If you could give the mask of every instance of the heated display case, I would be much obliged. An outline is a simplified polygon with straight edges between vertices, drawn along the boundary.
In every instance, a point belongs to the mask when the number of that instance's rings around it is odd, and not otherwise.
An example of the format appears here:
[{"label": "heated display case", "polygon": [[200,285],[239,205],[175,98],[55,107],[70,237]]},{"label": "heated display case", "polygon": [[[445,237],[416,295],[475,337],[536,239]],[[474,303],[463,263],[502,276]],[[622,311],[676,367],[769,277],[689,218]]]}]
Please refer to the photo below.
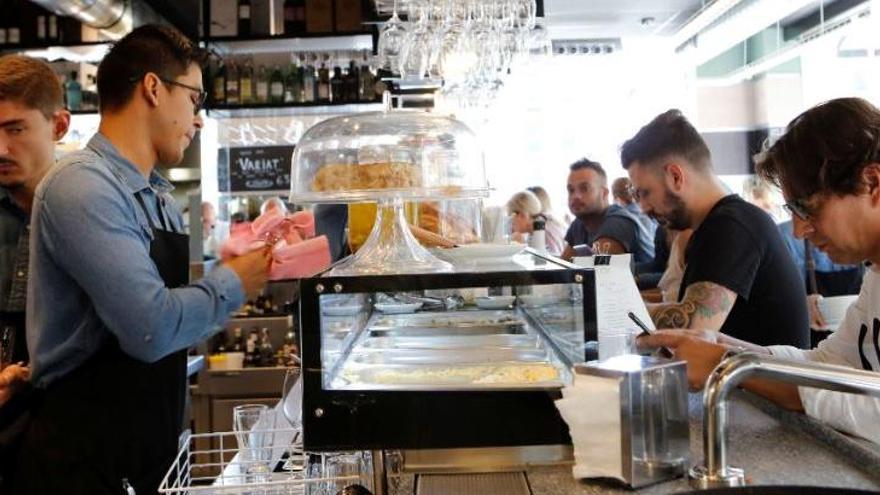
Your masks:
[{"label": "heated display case", "polygon": [[568,430],[553,404],[564,384],[570,382],[572,365],[595,358],[596,320],[594,272],[519,247],[482,245],[434,252],[454,268],[450,273],[355,276],[320,276],[302,281],[300,307],[302,339],[304,391],[303,413],[305,449],[318,451],[358,449],[420,449],[568,444]]}]

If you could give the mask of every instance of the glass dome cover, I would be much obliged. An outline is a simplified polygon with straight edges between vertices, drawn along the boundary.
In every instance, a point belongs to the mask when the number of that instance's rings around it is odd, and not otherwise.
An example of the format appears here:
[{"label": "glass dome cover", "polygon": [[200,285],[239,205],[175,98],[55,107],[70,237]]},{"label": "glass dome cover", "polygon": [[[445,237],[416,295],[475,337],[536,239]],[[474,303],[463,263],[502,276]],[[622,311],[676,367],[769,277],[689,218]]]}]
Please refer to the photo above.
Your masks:
[{"label": "glass dome cover", "polygon": [[321,122],[307,131],[296,146],[292,160],[290,201],[296,203],[335,203],[374,202],[384,198],[397,198],[409,200],[487,197],[489,192],[481,148],[474,133],[464,124],[452,117],[411,110],[394,110],[337,117]]},{"label": "glass dome cover", "polygon": [[346,203],[377,202],[376,220],[368,238],[355,254],[336,265],[329,273],[334,276],[377,275],[395,273],[432,273],[453,271],[453,265],[434,256],[416,240],[404,214],[404,201],[487,197],[489,192],[481,149],[474,133],[465,125],[452,117],[420,111],[390,110],[390,97],[385,93],[386,111],[331,118],[316,125],[304,134],[295,149],[292,160],[290,201],[294,203]]}]

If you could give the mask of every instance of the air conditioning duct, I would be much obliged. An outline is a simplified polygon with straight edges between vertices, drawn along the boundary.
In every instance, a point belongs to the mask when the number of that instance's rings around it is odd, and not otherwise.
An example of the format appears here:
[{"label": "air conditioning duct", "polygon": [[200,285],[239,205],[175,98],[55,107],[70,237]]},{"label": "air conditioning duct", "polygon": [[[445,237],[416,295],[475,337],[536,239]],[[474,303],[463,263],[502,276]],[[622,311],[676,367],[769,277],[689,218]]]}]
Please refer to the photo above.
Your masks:
[{"label": "air conditioning duct", "polygon": [[36,4],[61,16],[69,16],[77,19],[87,26],[104,31],[112,37],[120,37],[129,32],[132,27],[129,2],[125,0],[31,0]]}]

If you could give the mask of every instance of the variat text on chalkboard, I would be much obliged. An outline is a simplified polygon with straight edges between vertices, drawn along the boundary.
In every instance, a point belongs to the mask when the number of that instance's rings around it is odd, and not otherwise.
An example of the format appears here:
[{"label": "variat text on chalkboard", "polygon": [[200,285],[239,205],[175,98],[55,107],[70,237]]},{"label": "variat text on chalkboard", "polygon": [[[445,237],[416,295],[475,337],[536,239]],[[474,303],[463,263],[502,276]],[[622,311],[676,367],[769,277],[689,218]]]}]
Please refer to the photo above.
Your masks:
[{"label": "variat text on chalkboard", "polygon": [[241,147],[229,149],[229,192],[270,191],[285,191],[290,189],[290,165],[294,146],[266,146],[262,147]]}]

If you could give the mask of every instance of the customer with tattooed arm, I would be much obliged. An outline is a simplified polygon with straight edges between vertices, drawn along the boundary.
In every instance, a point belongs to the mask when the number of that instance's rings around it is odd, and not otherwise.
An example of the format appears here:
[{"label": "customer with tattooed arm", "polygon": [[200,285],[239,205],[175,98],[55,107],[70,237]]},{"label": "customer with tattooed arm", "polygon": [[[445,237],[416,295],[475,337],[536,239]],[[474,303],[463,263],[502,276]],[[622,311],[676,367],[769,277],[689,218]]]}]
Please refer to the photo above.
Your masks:
[{"label": "customer with tattooed arm", "polygon": [[[692,330],[660,331],[649,337],[639,339],[640,344],[649,347],[663,346],[672,350],[676,357],[687,361],[689,383],[694,390],[702,388],[708,376],[727,352],[740,348],[793,360],[832,364],[875,372],[880,371],[880,249],[880,110],[864,100],[856,98],[842,98],[819,105],[798,116],[788,127],[786,133],[768,151],[758,158],[757,171],[767,179],[781,187],[793,219],[794,234],[811,242],[837,263],[853,264],[868,260],[873,264],[866,272],[858,298],[848,309],[839,327],[814,350],[805,351],[789,346],[762,347],[744,343],[718,333]],[[880,443],[880,398],[795,386],[776,381],[748,380],[742,386],[789,409],[799,410],[840,430]]]},{"label": "customer with tattooed arm", "polygon": [[714,172],[708,147],[697,131],[678,110],[669,110],[655,118],[623,145],[621,152],[622,166],[628,170],[634,193],[643,211],[670,229],[694,229],[693,235],[685,251],[685,269],[677,302],[652,305],[649,310],[657,328],[695,328],[716,331],[759,345],[785,344],[801,348],[809,347],[808,313],[801,289],[802,283],[776,226],[767,214],[734,194],[728,194]]}]

